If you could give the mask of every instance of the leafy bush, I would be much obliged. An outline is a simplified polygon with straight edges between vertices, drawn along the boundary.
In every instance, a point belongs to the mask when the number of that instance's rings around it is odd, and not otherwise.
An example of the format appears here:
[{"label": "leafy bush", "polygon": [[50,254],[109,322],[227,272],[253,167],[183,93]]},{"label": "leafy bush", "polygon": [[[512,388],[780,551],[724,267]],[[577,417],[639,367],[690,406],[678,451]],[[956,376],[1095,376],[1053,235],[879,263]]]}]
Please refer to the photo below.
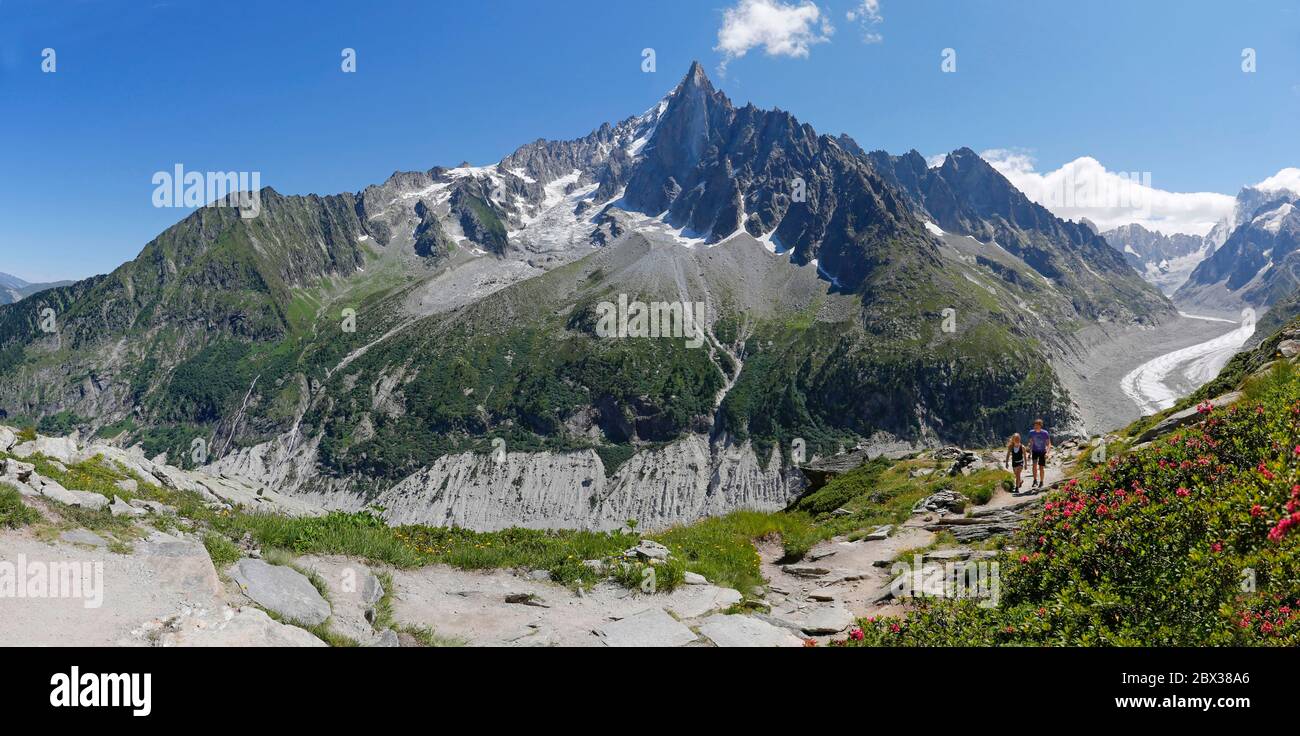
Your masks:
[{"label": "leafy bush", "polygon": [[1202,421],[1143,450],[1114,458],[1049,498],[1040,515],[1027,523],[1018,540],[1019,550],[1002,557],[1002,607],[984,610],[972,602],[929,602],[905,617],[864,621],[861,640],[850,639],[849,644],[931,645],[1004,644],[1205,646],[1210,645],[1300,645],[1300,413],[1300,379],[1280,374],[1254,388],[1255,398],[1222,410],[1201,404]]},{"label": "leafy bush", "polygon": [[37,432],[50,436],[61,436],[70,434],[79,427],[87,423],[87,419],[69,411],[62,411],[55,414],[43,417],[37,425]]},{"label": "leafy bush", "polygon": [[21,495],[16,488],[0,482],[0,528],[14,529],[41,521],[41,514],[23,503]]}]

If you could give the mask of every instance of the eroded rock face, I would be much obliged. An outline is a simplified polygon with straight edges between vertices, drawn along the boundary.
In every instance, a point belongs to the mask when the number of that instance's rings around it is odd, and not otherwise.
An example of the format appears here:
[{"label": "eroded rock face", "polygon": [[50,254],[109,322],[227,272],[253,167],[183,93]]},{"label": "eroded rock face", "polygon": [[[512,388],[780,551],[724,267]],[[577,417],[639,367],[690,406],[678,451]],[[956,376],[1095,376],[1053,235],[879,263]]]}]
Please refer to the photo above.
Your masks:
[{"label": "eroded rock face", "polygon": [[614,529],[635,518],[644,529],[662,528],[742,509],[775,510],[785,507],[804,487],[803,477],[783,471],[776,453],[764,464],[749,444],[711,447],[706,438],[694,435],[664,447],[635,454],[608,479],[599,457],[592,451],[569,453],[510,453],[499,463],[489,455],[463,454],[446,456],[368,500],[342,489],[325,493],[325,506],[357,510],[373,503],[385,508],[384,518],[391,524],[422,524],[456,526],[488,531],[512,527]]}]

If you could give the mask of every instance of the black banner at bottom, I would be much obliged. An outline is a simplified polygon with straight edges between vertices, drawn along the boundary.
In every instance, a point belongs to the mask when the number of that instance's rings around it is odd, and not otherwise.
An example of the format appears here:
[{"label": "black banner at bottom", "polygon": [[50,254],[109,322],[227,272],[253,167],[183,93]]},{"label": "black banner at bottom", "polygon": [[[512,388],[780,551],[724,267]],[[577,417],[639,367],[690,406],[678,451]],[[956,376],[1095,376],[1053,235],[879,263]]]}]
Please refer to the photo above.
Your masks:
[{"label": "black banner at bottom", "polygon": [[648,696],[660,702],[728,703],[733,713],[748,709],[805,719],[810,712],[856,708],[872,718],[988,718],[992,707],[1004,726],[1044,724],[1039,718],[1117,722],[1185,722],[1283,716],[1296,699],[1299,658],[1295,650],[1182,649],[1066,650],[917,649],[735,650],[687,650],[470,649],[334,649],[330,650],[172,649],[0,649],[0,698],[11,717],[34,716],[46,723],[125,720],[135,725],[193,723],[207,712],[218,718],[243,710],[256,711],[259,724],[326,725],[407,717],[432,726],[465,710],[495,725],[532,722],[546,712],[592,715],[607,707],[615,715],[640,708],[626,698]]}]

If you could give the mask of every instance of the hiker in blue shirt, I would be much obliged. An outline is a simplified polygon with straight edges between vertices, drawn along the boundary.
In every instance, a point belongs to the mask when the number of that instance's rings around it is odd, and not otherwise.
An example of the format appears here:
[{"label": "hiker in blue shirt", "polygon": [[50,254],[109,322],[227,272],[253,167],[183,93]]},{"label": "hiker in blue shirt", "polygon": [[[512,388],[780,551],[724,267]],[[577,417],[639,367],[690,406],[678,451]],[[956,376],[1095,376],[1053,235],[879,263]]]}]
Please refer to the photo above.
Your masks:
[{"label": "hiker in blue shirt", "polygon": [[1044,428],[1043,419],[1037,419],[1034,423],[1034,427],[1028,434],[1031,457],[1031,462],[1034,482],[1032,488],[1037,489],[1042,488],[1045,478],[1045,465],[1052,446],[1050,434]]}]

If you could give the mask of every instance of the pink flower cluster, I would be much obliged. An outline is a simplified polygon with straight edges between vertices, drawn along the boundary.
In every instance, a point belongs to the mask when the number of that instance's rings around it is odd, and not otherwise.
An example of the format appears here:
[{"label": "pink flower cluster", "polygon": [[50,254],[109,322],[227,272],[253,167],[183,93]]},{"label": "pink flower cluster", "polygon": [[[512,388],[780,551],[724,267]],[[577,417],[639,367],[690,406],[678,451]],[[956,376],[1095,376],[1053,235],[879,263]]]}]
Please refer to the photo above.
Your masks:
[{"label": "pink flower cluster", "polygon": [[1300,485],[1294,485],[1291,490],[1291,496],[1286,505],[1287,515],[1282,517],[1270,531],[1268,535],[1269,541],[1280,542],[1293,528],[1300,527]]}]

